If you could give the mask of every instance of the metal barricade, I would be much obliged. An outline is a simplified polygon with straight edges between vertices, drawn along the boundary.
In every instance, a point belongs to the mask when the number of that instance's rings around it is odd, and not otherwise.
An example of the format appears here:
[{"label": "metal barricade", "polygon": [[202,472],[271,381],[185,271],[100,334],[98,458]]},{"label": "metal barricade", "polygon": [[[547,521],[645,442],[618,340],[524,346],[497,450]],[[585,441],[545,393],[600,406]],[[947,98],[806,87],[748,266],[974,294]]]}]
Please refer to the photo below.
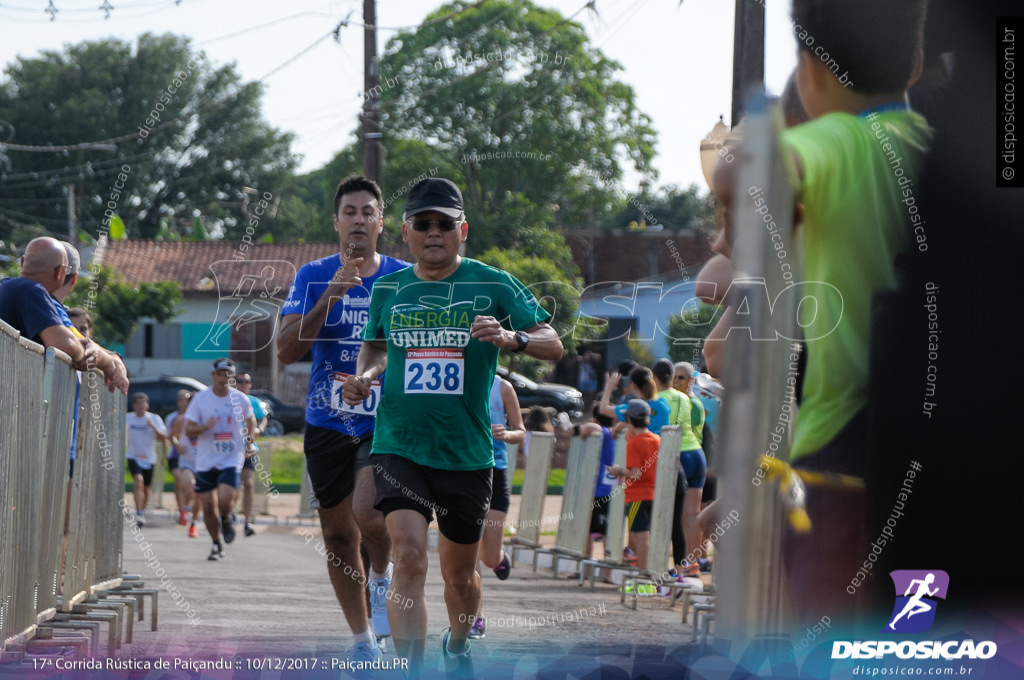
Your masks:
[{"label": "metal barricade", "polygon": [[120,392],[110,393],[100,372],[93,370],[83,374],[81,389],[82,412],[80,416],[75,469],[73,478],[68,542],[61,609],[68,612],[92,593],[114,587],[120,583],[123,547],[123,518],[122,514],[126,409],[125,397]]},{"label": "metal barricade", "polygon": [[650,536],[650,544],[647,567],[649,571],[660,575],[665,571],[669,562],[671,531],[673,520],[674,503],[680,459],[680,450],[682,435],[680,425],[662,427],[658,462],[656,467],[655,494],[652,509]]},{"label": "metal barricade", "polygon": [[[94,569],[89,589],[92,593],[109,590],[120,585],[123,568],[123,517],[120,504],[124,498],[124,471],[125,467],[127,402],[125,396],[119,392],[111,393],[105,385],[101,374],[95,370],[83,375],[83,405],[87,405],[80,419],[90,421],[91,436],[87,442],[79,436],[79,445],[91,449],[95,477],[92,537],[93,541]],[[80,435],[83,430],[80,422]]]},{"label": "metal barricade", "polygon": [[551,457],[554,447],[554,435],[546,432],[532,432],[521,493],[520,509],[516,525],[516,534],[511,540],[511,545],[531,548],[539,547],[542,517],[550,470]]},{"label": "metal barricade", "polygon": [[72,440],[78,375],[71,366],[70,357],[58,350],[49,347],[46,351],[43,384],[44,421],[43,454],[43,483],[37,505],[41,518],[40,547],[37,574],[39,581],[37,608],[37,619],[39,623],[52,618],[56,610],[68,479],[69,457]]},{"label": "metal barricade", "polygon": [[594,506],[594,493],[600,461],[603,435],[598,432],[590,434],[585,441],[578,437],[573,437],[567,461],[565,480],[555,546],[553,552],[553,572],[557,579],[559,557],[567,557],[578,561],[591,557],[584,553],[589,533],[591,516]]},{"label": "metal barricade", "polygon": [[[607,532],[605,540],[605,559],[613,563],[621,563],[626,534],[625,525],[625,509],[624,488],[621,484],[612,488],[608,508],[608,517]],[[624,466],[626,462],[626,443],[625,432],[621,432],[616,441],[615,465]]]},{"label": "metal barricade", "polygon": [[5,388],[0,391],[0,642],[4,651],[20,645],[34,636],[37,626],[85,599],[90,594],[120,580],[122,531],[118,501],[123,495],[123,466],[125,395],[109,393],[98,370],[84,374],[80,388],[79,426],[70,510],[68,543],[63,581],[60,570],[65,509],[78,377],[65,353],[26,340],[7,324],[0,322],[0,379]]},{"label": "metal barricade", "polygon": [[[746,649],[746,640],[783,630],[788,597],[781,559],[782,512],[776,483],[760,483],[758,457],[766,452],[785,394],[790,338],[795,337],[795,296],[779,294],[787,288],[760,209],[754,203],[755,188],[762,189],[765,208],[772,216],[786,247],[793,245],[793,194],[778,145],[780,123],[774,120],[762,94],[748,101],[742,158],[750,159],[740,168],[732,212],[735,227],[734,270],[745,274],[733,281],[729,304],[743,303],[744,319],[734,323],[750,328],[750,333],[730,333],[726,342],[723,383],[728,386],[729,400],[723,404],[719,453],[721,496],[726,506],[719,515],[733,509],[740,514],[738,528],[727,531],[716,545],[714,579],[719,592],[716,633],[731,640],[737,649]],[[783,461],[789,458],[786,438],[774,455]]]},{"label": "metal barricade", "polygon": [[0,391],[0,649],[4,648],[6,639],[15,633],[11,612],[15,591],[15,559],[17,555],[12,536],[13,529],[11,521],[17,506],[14,464],[21,450],[17,414],[18,394],[15,388],[17,384],[18,332],[0,320],[0,380],[7,388]]},{"label": "metal barricade", "polygon": [[11,451],[12,457],[10,472],[11,494],[9,509],[8,539],[5,548],[13,553],[13,588],[8,594],[10,604],[8,610],[7,643],[30,638],[36,627],[37,570],[40,548],[39,535],[42,519],[37,508],[43,488],[43,457],[39,446],[43,436],[43,408],[41,387],[44,376],[44,358],[42,346],[20,337],[18,343],[14,383],[4,387],[17,395],[17,404],[9,415],[15,419],[17,449]]}]

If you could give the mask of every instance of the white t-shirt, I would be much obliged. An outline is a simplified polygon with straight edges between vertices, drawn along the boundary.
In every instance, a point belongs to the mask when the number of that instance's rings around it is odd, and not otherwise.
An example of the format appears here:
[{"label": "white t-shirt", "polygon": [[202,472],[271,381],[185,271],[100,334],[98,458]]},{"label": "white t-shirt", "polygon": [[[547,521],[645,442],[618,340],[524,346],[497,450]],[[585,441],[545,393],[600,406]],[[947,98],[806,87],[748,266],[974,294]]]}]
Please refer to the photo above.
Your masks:
[{"label": "white t-shirt", "polygon": [[244,460],[246,442],[245,419],[253,416],[253,410],[249,398],[237,389],[229,387],[227,396],[221,397],[216,396],[211,387],[194,395],[185,413],[186,421],[204,425],[213,417],[217,420],[213,428],[196,437],[196,452],[195,471],[204,472],[215,468],[220,469],[241,468]]},{"label": "white t-shirt", "polygon": [[167,431],[163,421],[157,414],[147,412],[141,418],[133,412],[127,415],[128,443],[127,458],[135,460],[142,469],[151,469],[157,460],[156,446],[157,438],[157,432],[166,436]]}]

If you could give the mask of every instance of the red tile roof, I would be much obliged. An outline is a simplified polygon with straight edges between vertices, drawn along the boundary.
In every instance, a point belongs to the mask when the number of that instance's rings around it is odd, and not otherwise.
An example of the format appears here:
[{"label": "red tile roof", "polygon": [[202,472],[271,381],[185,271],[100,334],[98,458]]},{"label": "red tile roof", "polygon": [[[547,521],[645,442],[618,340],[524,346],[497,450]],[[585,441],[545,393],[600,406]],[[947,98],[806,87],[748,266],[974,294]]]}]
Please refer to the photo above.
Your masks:
[{"label": "red tile roof", "polygon": [[[229,274],[253,273],[257,261],[285,261],[294,265],[297,270],[304,263],[339,252],[338,243],[253,244],[246,252],[241,252],[237,240],[196,242],[137,240],[109,242],[104,254],[102,264],[119,272],[129,284],[136,285],[145,282],[170,281],[178,282],[183,293],[205,293],[214,291],[212,263],[220,262],[217,271]],[[386,246],[381,244],[377,250],[390,256],[412,261],[411,254],[405,244]],[[293,274],[287,273],[287,282],[279,278],[275,282],[281,285],[290,285]]]}]

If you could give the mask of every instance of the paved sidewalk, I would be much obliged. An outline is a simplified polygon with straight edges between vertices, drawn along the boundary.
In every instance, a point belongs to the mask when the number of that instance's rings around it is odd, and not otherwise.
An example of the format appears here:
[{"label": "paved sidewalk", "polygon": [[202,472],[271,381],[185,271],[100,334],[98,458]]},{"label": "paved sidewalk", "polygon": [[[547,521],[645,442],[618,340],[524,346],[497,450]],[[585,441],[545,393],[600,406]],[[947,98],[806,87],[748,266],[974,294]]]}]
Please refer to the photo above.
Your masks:
[{"label": "paved sidewalk", "polygon": [[[221,562],[207,562],[210,543],[204,527],[198,539],[190,539],[169,512],[151,511],[140,538],[125,528],[124,571],[142,576],[148,587],[160,587],[160,630],[154,633],[138,625],[135,642],[123,648],[121,656],[173,659],[199,659],[245,657],[315,658],[344,657],[352,641],[326,576],[325,558],[318,554],[319,527],[311,520],[297,524],[298,494],[286,494],[273,500],[270,510],[277,516],[258,519],[258,536],[247,538],[240,532]],[[486,639],[474,643],[473,654],[477,672],[497,677],[531,677],[541,669],[567,666],[576,678],[605,666],[621,667],[628,677],[637,676],[640,663],[649,677],[679,676],[679,663],[663,661],[667,653],[689,643],[691,628],[681,623],[679,606],[670,609],[667,598],[643,598],[637,611],[620,603],[616,587],[599,584],[594,592],[565,578],[554,579],[549,568],[533,573],[528,553],[522,552],[510,579],[502,583],[488,570],[484,575],[485,616],[488,626]],[[428,663],[436,661],[441,630],[448,625],[437,553],[431,549],[426,592],[429,615]],[[558,517],[561,497],[549,498],[543,515]],[[513,497],[512,517],[517,515],[518,497]],[[378,673],[378,678],[398,675]]]}]

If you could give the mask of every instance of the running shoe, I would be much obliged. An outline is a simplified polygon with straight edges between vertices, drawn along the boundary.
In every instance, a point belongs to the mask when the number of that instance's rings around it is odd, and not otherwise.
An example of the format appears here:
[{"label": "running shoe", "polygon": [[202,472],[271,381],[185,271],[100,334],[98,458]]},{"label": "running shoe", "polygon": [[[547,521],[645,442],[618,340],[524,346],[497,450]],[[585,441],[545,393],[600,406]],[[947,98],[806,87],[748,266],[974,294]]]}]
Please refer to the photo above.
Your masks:
[{"label": "running shoe", "polygon": [[369,680],[375,676],[374,672],[370,664],[382,658],[381,652],[377,644],[376,640],[369,643],[357,643],[349,656],[349,661],[360,665],[356,668],[348,671],[348,674],[358,679],[365,679]]},{"label": "running shoe", "polygon": [[390,627],[387,614],[387,594],[389,590],[391,579],[387,577],[369,581],[369,586],[371,609],[371,619],[375,633],[379,637],[387,637],[391,635]]},{"label": "running shoe", "polygon": [[467,640],[465,650],[459,654],[455,654],[449,651],[448,646],[451,635],[450,627],[443,630],[441,641],[442,647],[442,656],[446,673],[450,676],[461,678],[476,678],[470,654],[471,643]]},{"label": "running shoe", "polygon": [[476,617],[474,620],[469,633],[469,639],[481,639],[485,638],[485,623],[483,617]]},{"label": "running shoe", "polygon": [[136,516],[136,526],[141,528],[147,523],[145,518],[144,511],[137,511]]},{"label": "running shoe", "polygon": [[187,525],[188,521],[187,520],[187,511],[183,508],[179,513],[178,523],[183,526]]},{"label": "running shoe", "polygon": [[634,552],[629,548],[627,547],[623,549],[623,561],[627,566],[631,566],[635,567],[638,566],[638,559]]},{"label": "running shoe", "polygon": [[509,559],[507,555],[503,553],[502,561],[493,570],[499,580],[507,580],[509,577],[511,568]]},{"label": "running shoe", "polygon": [[252,523],[247,522],[245,524],[244,534],[247,538],[256,534],[256,532]]},{"label": "running shoe", "polygon": [[701,572],[699,564],[696,562],[688,561],[684,566],[683,576],[687,578],[699,578]]},{"label": "running shoe", "polygon": [[188,538],[198,538],[198,531],[196,526],[194,522],[190,524],[188,531]]},{"label": "running shoe", "polygon": [[232,543],[235,537],[236,533],[230,518],[221,518],[221,527],[224,537],[224,542],[229,544]]},{"label": "running shoe", "polygon": [[215,543],[212,547],[210,555],[208,557],[208,561],[219,561],[223,556],[223,552]]},{"label": "running shoe", "polygon": [[708,558],[699,557],[698,562],[702,573],[710,573],[712,569],[712,563]]}]

